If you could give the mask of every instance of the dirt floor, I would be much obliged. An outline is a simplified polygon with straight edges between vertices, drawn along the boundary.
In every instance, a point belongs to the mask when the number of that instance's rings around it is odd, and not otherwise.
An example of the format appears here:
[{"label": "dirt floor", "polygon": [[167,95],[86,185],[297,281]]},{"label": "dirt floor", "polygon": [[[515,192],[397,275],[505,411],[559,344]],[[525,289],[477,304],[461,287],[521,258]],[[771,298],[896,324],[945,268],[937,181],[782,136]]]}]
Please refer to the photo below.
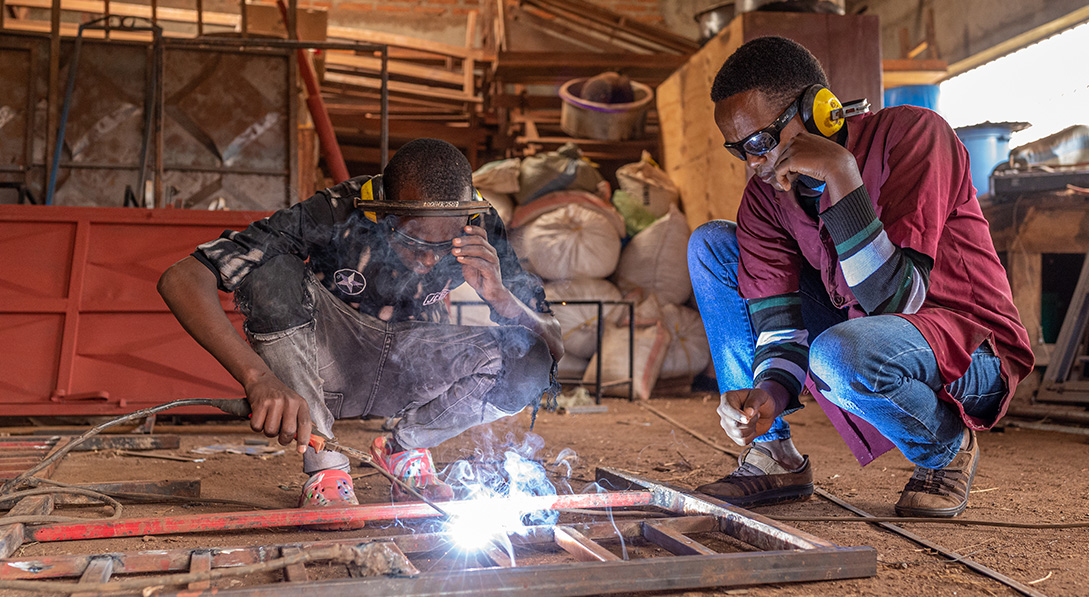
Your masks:
[{"label": "dirt floor", "polygon": [[[551,463],[566,448],[578,454],[569,484],[577,491],[593,480],[596,466],[623,468],[649,478],[691,488],[724,475],[733,468],[733,459],[635,403],[607,398],[608,413],[569,415],[540,412],[534,431],[545,441],[535,457]],[[1089,440],[1088,436],[1007,427],[978,436],[984,453],[964,518],[1038,523],[1089,521]],[[1011,595],[1017,592],[894,534],[865,523],[797,522],[789,524],[842,546],[872,546],[878,551],[878,574],[873,578],[764,586],[686,594],[805,595]],[[200,479],[203,497],[242,500],[279,508],[294,507],[304,478],[300,457],[292,452],[264,458],[233,454],[208,455],[201,464],[118,455],[114,452],[71,453],[52,477],[64,482],[98,482],[128,480]],[[1048,595],[1085,595],[1089,590],[1089,529],[1063,530],[1008,529],[937,524],[903,524],[906,529]],[[861,469],[816,405],[812,404],[790,417],[797,445],[813,462],[817,486],[876,516],[894,516],[893,506],[913,467],[898,453],[889,453]],[[48,554],[81,554],[179,548],[249,546],[404,532],[400,529],[367,528],[359,531],[327,532],[273,529],[229,533],[161,536],[23,545],[12,558],[29,559]],[[697,394],[649,401],[650,406],[728,449],[737,450],[719,429],[714,409],[718,398]],[[525,439],[530,417],[525,413],[451,440],[433,451],[437,462],[448,463],[490,447],[487,437]],[[207,424],[190,426],[159,425],[157,433],[179,433],[182,448],[158,453],[189,457],[188,449],[220,443],[240,444],[259,437],[240,424]],[[842,516],[850,513],[816,496],[806,503],[756,509],[766,516]],[[146,516],[168,517],[191,513],[237,511],[242,508],[210,505],[184,506],[159,504],[126,506],[125,517]],[[335,432],[344,444],[365,449],[381,429],[382,420],[338,421]],[[380,477],[360,468],[356,488],[361,501],[375,503],[389,499],[389,485]],[[64,506],[57,513],[91,517],[97,513]],[[220,581],[219,587],[236,586],[240,581]]]}]

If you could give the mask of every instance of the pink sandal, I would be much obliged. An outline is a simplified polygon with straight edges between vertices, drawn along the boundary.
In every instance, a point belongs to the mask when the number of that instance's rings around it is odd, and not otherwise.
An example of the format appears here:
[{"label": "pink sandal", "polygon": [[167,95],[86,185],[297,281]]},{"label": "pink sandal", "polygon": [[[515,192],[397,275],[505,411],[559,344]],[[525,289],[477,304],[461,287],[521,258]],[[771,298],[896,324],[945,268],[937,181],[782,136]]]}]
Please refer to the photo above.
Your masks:
[{"label": "pink sandal", "polygon": [[[335,468],[319,471],[311,476],[303,487],[299,502],[299,508],[317,508],[346,506],[359,504],[350,474]],[[307,528],[318,530],[351,530],[365,527],[365,522],[360,520],[314,525],[308,525]]]}]

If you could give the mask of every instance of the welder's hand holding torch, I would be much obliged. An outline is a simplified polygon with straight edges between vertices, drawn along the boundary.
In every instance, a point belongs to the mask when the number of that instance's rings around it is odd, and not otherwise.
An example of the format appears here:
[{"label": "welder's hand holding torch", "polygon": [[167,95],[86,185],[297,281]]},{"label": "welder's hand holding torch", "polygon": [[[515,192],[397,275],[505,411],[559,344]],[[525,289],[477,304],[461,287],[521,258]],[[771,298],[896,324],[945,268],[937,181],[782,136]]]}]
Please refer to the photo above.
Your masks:
[{"label": "welder's hand holding torch", "polygon": [[269,374],[246,384],[245,389],[247,398],[243,400],[223,400],[215,406],[226,412],[249,418],[251,429],[256,432],[264,433],[268,437],[276,437],[280,445],[288,445],[298,437],[298,453],[304,453],[311,434],[312,424],[305,400],[273,375]]}]

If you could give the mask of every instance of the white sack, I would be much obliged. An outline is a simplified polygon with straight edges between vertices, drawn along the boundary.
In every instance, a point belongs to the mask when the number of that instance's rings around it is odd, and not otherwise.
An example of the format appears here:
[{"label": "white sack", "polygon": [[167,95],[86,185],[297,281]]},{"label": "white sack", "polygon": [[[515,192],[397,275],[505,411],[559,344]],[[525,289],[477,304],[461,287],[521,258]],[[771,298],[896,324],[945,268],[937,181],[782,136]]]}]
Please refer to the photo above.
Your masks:
[{"label": "white sack", "polygon": [[[596,305],[563,305],[558,303],[567,300],[618,300],[622,298],[618,289],[609,281],[602,279],[577,279],[561,281],[546,282],[544,286],[546,297],[550,303],[562,330],[565,353],[583,359],[589,359],[597,349],[596,339],[598,314]],[[606,324],[615,323],[622,310],[626,312],[626,307],[615,305],[604,305],[603,311]]]},{"label": "white sack", "polygon": [[705,370],[711,358],[709,345],[701,317],[696,310],[680,305],[667,304],[661,307],[662,323],[672,338],[660,374],[660,378],[693,377]]},{"label": "white sack", "polygon": [[515,204],[512,198],[507,194],[484,190],[480,190],[481,195],[491,204],[498,214],[504,225],[509,227],[514,212]]},{"label": "white sack", "polygon": [[[651,326],[637,327],[634,332],[634,397],[640,399],[648,399],[659,377],[661,367],[666,355],[670,338],[663,326],[659,323]],[[606,326],[601,353],[606,356],[602,361],[602,378],[605,383],[627,379],[629,375],[629,328],[625,326]],[[596,360],[600,355],[594,355],[587,366],[583,379],[583,385],[593,385],[596,381]],[[627,383],[603,388],[604,395],[627,397],[629,387]]]},{"label": "white sack", "polygon": [[521,162],[517,157],[498,161],[489,162],[473,173],[472,178],[473,184],[478,190],[504,194],[517,193],[520,187],[519,182]]},{"label": "white sack", "polygon": [[692,290],[687,261],[687,246],[690,233],[686,219],[676,206],[670,206],[668,214],[632,238],[622,254],[617,271],[617,285],[625,295],[634,290],[640,290],[645,297],[654,293],[663,304],[683,304],[689,297]]},{"label": "white sack", "polygon": [[547,280],[559,280],[581,278],[605,278],[615,271],[620,256],[621,238],[610,220],[595,210],[576,204],[570,204],[538,217],[522,229],[517,249],[523,251],[518,255],[529,262],[531,270]]},{"label": "white sack", "polygon": [[679,192],[676,186],[665,172],[656,164],[647,151],[643,151],[641,161],[621,166],[616,172],[617,179],[620,189],[628,193],[638,201],[644,209],[657,218],[664,216],[672,205],[676,204],[679,198]]}]

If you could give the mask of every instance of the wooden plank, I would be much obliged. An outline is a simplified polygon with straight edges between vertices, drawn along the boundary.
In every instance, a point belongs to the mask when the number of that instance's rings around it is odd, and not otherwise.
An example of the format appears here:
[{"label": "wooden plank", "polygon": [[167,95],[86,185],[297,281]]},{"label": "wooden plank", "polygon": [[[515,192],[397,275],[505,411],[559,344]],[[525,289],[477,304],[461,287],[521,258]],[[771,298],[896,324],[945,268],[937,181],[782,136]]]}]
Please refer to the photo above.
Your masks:
[{"label": "wooden plank", "polygon": [[699,50],[699,45],[693,40],[673,33],[667,29],[643,23],[589,2],[581,0],[526,0],[526,3],[546,9],[574,14],[584,19],[619,29],[635,37],[639,37],[675,51],[687,54]]},{"label": "wooden plank", "polygon": [[619,52],[608,53],[598,52],[568,52],[558,51],[545,53],[539,52],[500,52],[496,59],[495,76],[509,80],[535,75],[572,78],[579,76],[591,76],[606,70],[616,70],[638,80],[645,78],[660,80],[686,64],[686,57],[674,55],[643,55]]},{"label": "wooden plank", "polygon": [[[390,95],[406,95],[462,103],[479,103],[483,101],[480,97],[465,94],[459,91],[445,90],[428,86],[394,81],[389,81],[388,86]],[[361,76],[332,73],[326,73],[325,78],[326,82],[357,88],[373,90],[379,90],[381,86],[381,80]]]},{"label": "wooden plank", "polygon": [[918,60],[886,59],[882,61],[883,84],[884,88],[888,88],[906,85],[922,85],[937,84],[948,76],[948,64],[943,60]]},{"label": "wooden plank", "polygon": [[[402,76],[416,78],[460,87],[463,82],[463,74],[451,72],[443,69],[416,65],[399,61],[390,60],[388,64],[390,76]],[[342,66],[365,70],[377,74],[381,72],[381,60],[375,57],[355,55],[349,52],[337,51],[330,51],[326,53],[326,66]]]},{"label": "wooden plank", "polygon": [[1042,351],[1043,343],[1041,290],[1042,256],[1039,252],[1010,251],[1007,255],[1008,273],[1011,279],[1012,298],[1021,320],[1028,334],[1030,346],[1035,354],[1037,365],[1046,365],[1050,358],[1050,351]]},{"label": "wooden plank", "polygon": [[[190,557],[189,568],[189,573],[200,573],[209,572],[212,568],[212,552],[209,550],[197,550],[192,552]],[[198,591],[202,591],[211,588],[211,580],[192,581],[188,585],[188,589]]]},{"label": "wooden plank", "polygon": [[563,38],[568,44],[581,45],[598,52],[616,52],[620,50],[616,45],[605,39],[591,35],[572,27],[567,26],[555,19],[546,19],[532,12],[519,9],[516,5],[509,8],[512,21],[523,24],[551,36]]},{"label": "wooden plank", "polygon": [[620,561],[620,557],[609,551],[599,544],[590,539],[574,528],[558,524],[555,529],[555,541],[557,545],[581,561]]},{"label": "wooden plank", "polygon": [[606,38],[622,48],[632,52],[644,54],[681,54],[688,55],[688,51],[681,51],[674,47],[656,40],[631,31],[622,25],[597,18],[574,8],[562,5],[552,5],[534,0],[525,0],[524,5],[540,10],[547,16],[564,22],[574,26],[584,28],[588,33]]},{"label": "wooden plank", "polygon": [[463,47],[391,33],[338,26],[329,26],[327,35],[332,39],[343,39],[355,41],[361,41],[417,50],[427,51],[436,54],[458,58],[472,58],[479,61],[491,61],[495,58],[487,54],[481,49]]}]

